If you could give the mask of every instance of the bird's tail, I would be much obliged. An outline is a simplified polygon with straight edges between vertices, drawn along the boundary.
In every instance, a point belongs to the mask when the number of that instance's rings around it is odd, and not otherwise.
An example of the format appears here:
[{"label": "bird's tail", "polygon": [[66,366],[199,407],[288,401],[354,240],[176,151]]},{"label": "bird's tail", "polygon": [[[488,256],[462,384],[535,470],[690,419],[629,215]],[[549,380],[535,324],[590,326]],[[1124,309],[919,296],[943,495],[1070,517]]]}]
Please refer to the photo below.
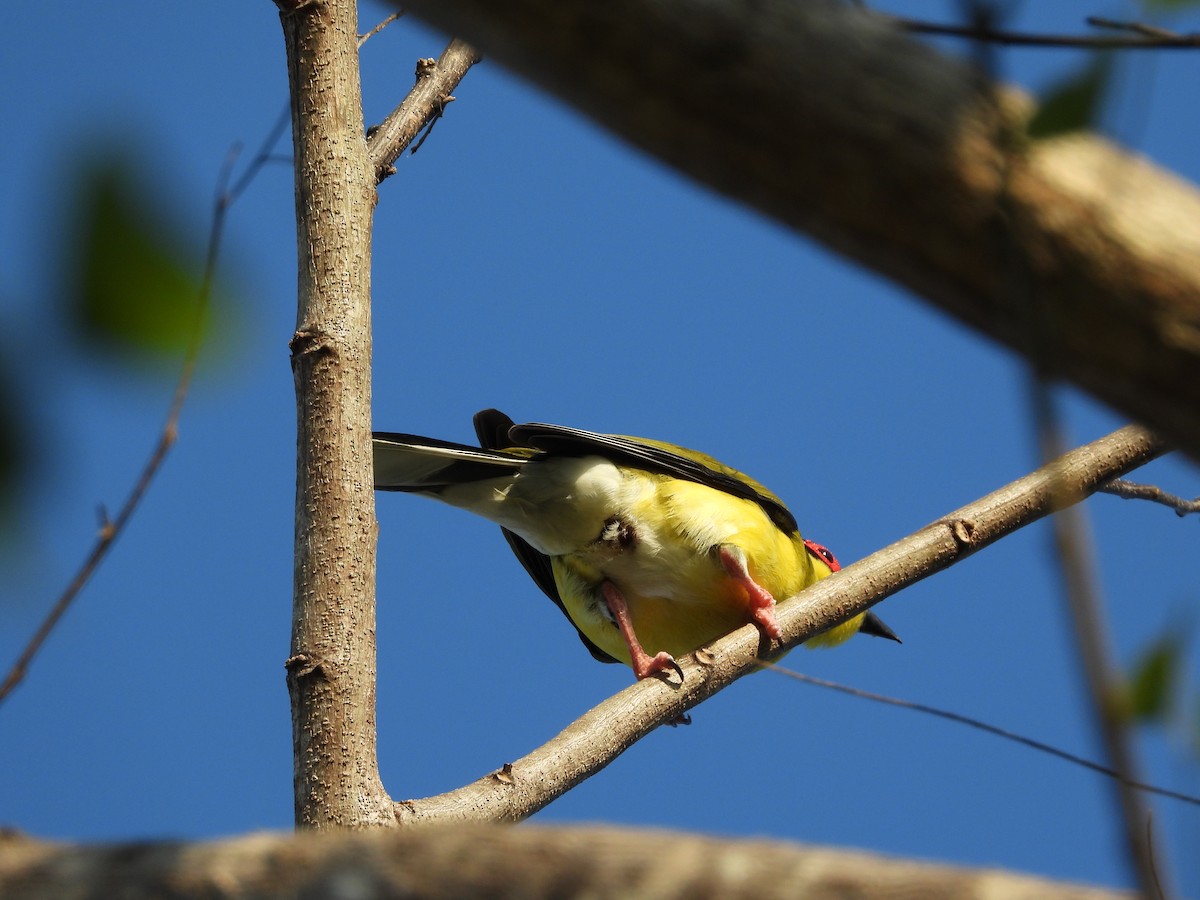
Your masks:
[{"label": "bird's tail", "polygon": [[491,450],[409,434],[385,432],[374,432],[373,438],[374,481],[376,490],[413,492],[437,495],[447,487],[515,475],[527,461],[526,457],[510,451]]}]

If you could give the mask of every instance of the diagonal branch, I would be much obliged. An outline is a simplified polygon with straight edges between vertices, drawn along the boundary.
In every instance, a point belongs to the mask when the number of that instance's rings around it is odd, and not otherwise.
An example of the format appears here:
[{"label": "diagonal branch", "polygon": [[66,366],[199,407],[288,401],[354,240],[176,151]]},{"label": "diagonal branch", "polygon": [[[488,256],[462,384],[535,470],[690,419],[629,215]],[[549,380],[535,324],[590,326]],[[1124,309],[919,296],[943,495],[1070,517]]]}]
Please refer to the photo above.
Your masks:
[{"label": "diagonal branch", "polygon": [[[1020,92],[988,84],[966,64],[918,42],[875,13],[832,2],[644,0],[511,0],[412,0],[405,7],[445,30],[462,35],[487,54],[575,106],[627,141],[713,188],[765,213],[891,279],[1019,353],[1029,354],[1028,307],[1040,310],[1047,375],[1069,379],[1200,459],[1200,251],[1200,190],[1096,135],[1084,134],[1031,144],[1024,133],[1032,102]],[[1029,275],[1019,304],[1008,287],[1013,271]],[[1015,157],[1010,179],[1000,177],[1008,157]]]},{"label": "diagonal branch", "polygon": [[[1139,427],[1130,426],[1064,455],[1057,460],[852,565],[779,606],[779,618],[787,647],[792,647],[1055,510],[1077,503],[1111,480],[1161,454],[1163,447],[1155,437]],[[479,820],[512,821],[524,819],[616,759],[628,747],[660,725],[670,723],[713,694],[758,668],[759,631],[748,625],[682,659],[683,685],[668,685],[652,680],[641,681],[590,710],[549,742],[523,758],[468,785],[439,796],[396,803],[396,816],[402,823]]]},{"label": "diagonal branch", "polygon": [[376,180],[379,184],[395,172],[394,162],[424,128],[442,115],[446,105],[454,99],[452,93],[471,66],[482,59],[478,53],[463,41],[454,38],[437,61],[419,59],[416,70],[417,82],[407,96],[386,118],[383,123],[368,131],[368,153],[375,171]]}]

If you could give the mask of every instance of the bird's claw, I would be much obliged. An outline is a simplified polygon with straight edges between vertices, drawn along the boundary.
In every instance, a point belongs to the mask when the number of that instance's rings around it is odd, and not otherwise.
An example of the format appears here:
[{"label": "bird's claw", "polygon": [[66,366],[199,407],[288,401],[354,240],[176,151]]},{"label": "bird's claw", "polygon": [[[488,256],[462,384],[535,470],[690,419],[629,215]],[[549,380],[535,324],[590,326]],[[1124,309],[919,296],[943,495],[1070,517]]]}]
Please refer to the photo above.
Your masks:
[{"label": "bird's claw", "polygon": [[665,651],[660,651],[653,658],[647,655],[635,659],[633,666],[636,678],[640,680],[654,675],[672,670],[677,673],[682,683],[684,677],[682,669],[673,657]]}]

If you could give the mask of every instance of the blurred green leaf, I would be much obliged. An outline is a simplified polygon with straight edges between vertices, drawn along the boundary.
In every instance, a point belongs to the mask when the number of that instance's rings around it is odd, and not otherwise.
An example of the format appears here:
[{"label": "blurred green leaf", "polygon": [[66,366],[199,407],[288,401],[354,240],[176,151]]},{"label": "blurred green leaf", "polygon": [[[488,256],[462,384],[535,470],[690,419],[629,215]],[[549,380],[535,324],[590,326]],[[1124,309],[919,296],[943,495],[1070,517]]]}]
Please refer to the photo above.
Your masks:
[{"label": "blurred green leaf", "polygon": [[1028,134],[1035,139],[1044,139],[1076,131],[1088,129],[1094,125],[1107,88],[1111,70],[1111,53],[1098,53],[1085,66],[1052,88],[1044,97],[1037,112],[1028,124]]},{"label": "blurred green leaf", "polygon": [[1146,649],[1133,667],[1128,683],[1127,706],[1129,715],[1136,721],[1147,722],[1164,719],[1168,713],[1178,680],[1182,643],[1172,636],[1160,639]]},{"label": "blurred green leaf", "polygon": [[74,257],[71,303],[77,325],[87,340],[116,349],[177,356],[186,349],[196,327],[203,254],[173,235],[167,215],[154,204],[122,162],[100,162],[87,173],[77,194],[76,243],[66,258]]}]

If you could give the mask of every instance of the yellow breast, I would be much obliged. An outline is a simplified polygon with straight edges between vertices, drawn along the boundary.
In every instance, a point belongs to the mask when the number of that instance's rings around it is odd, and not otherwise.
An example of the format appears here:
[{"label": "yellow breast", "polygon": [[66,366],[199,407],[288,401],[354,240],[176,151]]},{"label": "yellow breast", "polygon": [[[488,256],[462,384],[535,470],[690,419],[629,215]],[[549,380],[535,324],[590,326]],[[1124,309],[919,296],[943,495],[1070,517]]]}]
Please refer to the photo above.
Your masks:
[{"label": "yellow breast", "polygon": [[595,542],[552,560],[556,582],[568,614],[588,638],[610,655],[629,664],[628,649],[607,613],[599,585],[609,579],[627,599],[636,633],[645,649],[653,654],[663,649],[674,656],[685,654],[750,621],[745,589],[724,570],[715,551],[722,543],[742,549],[752,578],[778,600],[790,597],[819,577],[798,535],[782,533],[758,504],[694,482],[622,468],[622,477],[641,486],[623,493],[634,500],[613,515],[626,530],[615,540]]}]

